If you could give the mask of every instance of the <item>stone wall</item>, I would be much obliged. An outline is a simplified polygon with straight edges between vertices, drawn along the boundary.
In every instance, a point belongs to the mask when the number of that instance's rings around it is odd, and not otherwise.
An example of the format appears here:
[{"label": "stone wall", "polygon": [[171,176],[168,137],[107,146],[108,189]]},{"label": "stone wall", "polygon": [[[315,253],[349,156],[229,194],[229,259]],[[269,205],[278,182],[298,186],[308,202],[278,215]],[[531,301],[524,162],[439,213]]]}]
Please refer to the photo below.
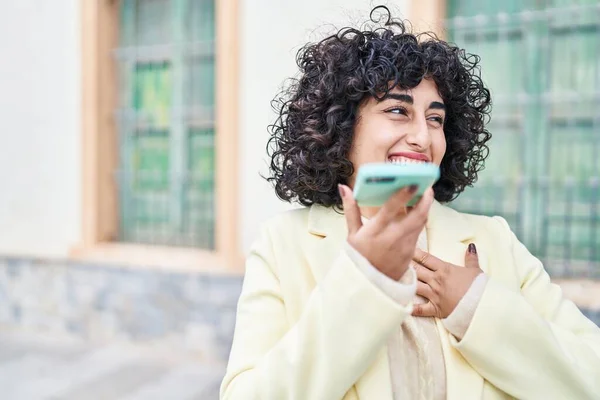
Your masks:
[{"label": "stone wall", "polygon": [[56,333],[66,333],[79,336],[94,342],[122,341],[133,341],[172,346],[188,351],[196,351],[207,357],[225,359],[230,349],[235,318],[235,309],[242,282],[242,277],[201,273],[187,273],[142,269],[118,268],[111,266],[83,264],[66,261],[53,261],[6,258],[0,260],[0,324]]}]

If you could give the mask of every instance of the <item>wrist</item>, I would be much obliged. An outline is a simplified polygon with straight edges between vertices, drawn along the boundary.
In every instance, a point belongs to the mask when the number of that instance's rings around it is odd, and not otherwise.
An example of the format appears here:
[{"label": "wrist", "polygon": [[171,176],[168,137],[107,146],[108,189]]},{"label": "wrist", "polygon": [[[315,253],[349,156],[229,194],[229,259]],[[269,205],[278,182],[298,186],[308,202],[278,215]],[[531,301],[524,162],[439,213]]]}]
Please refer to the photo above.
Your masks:
[{"label": "wrist", "polygon": [[[407,265],[403,268],[383,269],[376,266],[377,269],[382,273],[391,279],[395,281],[403,281],[401,280],[407,281],[406,276],[410,276],[409,271],[409,265]],[[410,281],[410,279],[407,280]]]}]

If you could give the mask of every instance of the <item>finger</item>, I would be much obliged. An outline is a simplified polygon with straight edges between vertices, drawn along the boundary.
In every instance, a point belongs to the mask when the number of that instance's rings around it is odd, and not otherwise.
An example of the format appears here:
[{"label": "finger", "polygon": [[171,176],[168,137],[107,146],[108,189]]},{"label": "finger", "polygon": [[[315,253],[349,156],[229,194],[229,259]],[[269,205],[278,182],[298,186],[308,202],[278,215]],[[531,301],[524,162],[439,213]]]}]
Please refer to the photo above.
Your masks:
[{"label": "finger", "polygon": [[432,187],[429,187],[423,194],[421,198],[414,207],[414,209],[417,209],[421,207],[427,210],[427,212],[430,208],[434,200],[434,195],[435,195],[434,191]]},{"label": "finger", "polygon": [[445,264],[445,262],[432,255],[429,253],[422,250],[417,247],[414,252],[413,259],[414,261],[432,271],[436,271],[442,268]]},{"label": "finger", "polygon": [[435,272],[421,265],[418,264],[414,266],[414,267],[417,277],[418,280],[423,282],[428,283],[433,281],[435,277]]},{"label": "finger", "polygon": [[405,211],[406,205],[412,198],[416,192],[418,188],[416,185],[411,185],[403,188],[394,193],[385,203],[378,212],[377,216],[383,223],[387,223],[397,217],[401,213]]},{"label": "finger", "polygon": [[468,268],[475,268],[479,269],[480,268],[478,258],[477,251],[476,247],[474,243],[470,243],[467,250],[465,257],[465,266]]},{"label": "finger", "polygon": [[349,187],[345,185],[339,184],[338,187],[339,192],[342,199],[344,212],[348,228],[348,233],[353,234],[357,232],[362,225],[360,210],[353,196],[352,191]]},{"label": "finger", "polygon": [[426,298],[429,300],[433,295],[433,289],[429,285],[422,281],[418,281],[417,283],[417,287],[416,294]]},{"label": "finger", "polygon": [[413,316],[422,317],[432,317],[436,316],[436,309],[432,302],[428,302],[424,304],[416,304],[413,306],[413,310],[412,314]]},{"label": "finger", "polygon": [[434,193],[432,188],[428,188],[424,193],[420,200],[416,204],[408,214],[408,215],[403,221],[405,225],[409,231],[416,230],[421,231],[426,224],[430,209],[434,199]]}]

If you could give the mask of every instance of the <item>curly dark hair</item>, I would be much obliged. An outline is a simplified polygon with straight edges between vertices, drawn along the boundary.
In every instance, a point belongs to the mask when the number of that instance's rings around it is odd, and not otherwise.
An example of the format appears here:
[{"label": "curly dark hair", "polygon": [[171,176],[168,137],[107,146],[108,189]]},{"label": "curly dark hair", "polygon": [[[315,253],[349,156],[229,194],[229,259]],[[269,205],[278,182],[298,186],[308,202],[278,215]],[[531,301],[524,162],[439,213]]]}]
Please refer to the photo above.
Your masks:
[{"label": "curly dark hair", "polygon": [[[479,57],[438,38],[432,33],[413,34],[402,21],[394,20],[388,8],[380,5],[371,11],[370,19],[375,25],[363,31],[347,27],[317,43],[310,43],[301,48],[297,55],[300,77],[292,81],[272,103],[278,114],[276,122],[268,127],[271,135],[266,149],[271,159],[269,181],[274,184],[278,198],[290,202],[295,201],[305,206],[316,204],[342,207],[337,187],[338,183],[347,183],[355,170],[348,158],[359,105],[370,96],[380,99],[396,86],[405,89],[415,88],[425,77],[435,82],[447,109],[444,127],[447,149],[440,166],[440,178],[433,187],[436,200],[446,202],[453,200],[467,187],[475,182],[489,151],[486,143],[492,136],[485,128],[491,109],[490,93],[480,78]],[[375,18],[376,12],[382,12],[384,22]]]}]

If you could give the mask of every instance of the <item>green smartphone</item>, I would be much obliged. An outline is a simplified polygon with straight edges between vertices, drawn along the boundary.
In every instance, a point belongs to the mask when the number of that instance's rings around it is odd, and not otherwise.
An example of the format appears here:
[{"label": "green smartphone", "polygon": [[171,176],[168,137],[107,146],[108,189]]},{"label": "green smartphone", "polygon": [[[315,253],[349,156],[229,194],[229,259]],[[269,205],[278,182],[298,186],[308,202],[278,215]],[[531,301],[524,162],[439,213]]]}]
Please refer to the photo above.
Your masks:
[{"label": "green smartphone", "polygon": [[425,191],[435,183],[439,178],[440,174],[438,166],[432,163],[404,164],[380,163],[370,163],[360,167],[357,175],[353,191],[354,197],[359,206],[373,206],[377,207],[382,205],[387,201],[389,197],[400,189],[407,186],[414,185],[419,186],[416,193],[407,206],[412,206],[421,198]]}]

